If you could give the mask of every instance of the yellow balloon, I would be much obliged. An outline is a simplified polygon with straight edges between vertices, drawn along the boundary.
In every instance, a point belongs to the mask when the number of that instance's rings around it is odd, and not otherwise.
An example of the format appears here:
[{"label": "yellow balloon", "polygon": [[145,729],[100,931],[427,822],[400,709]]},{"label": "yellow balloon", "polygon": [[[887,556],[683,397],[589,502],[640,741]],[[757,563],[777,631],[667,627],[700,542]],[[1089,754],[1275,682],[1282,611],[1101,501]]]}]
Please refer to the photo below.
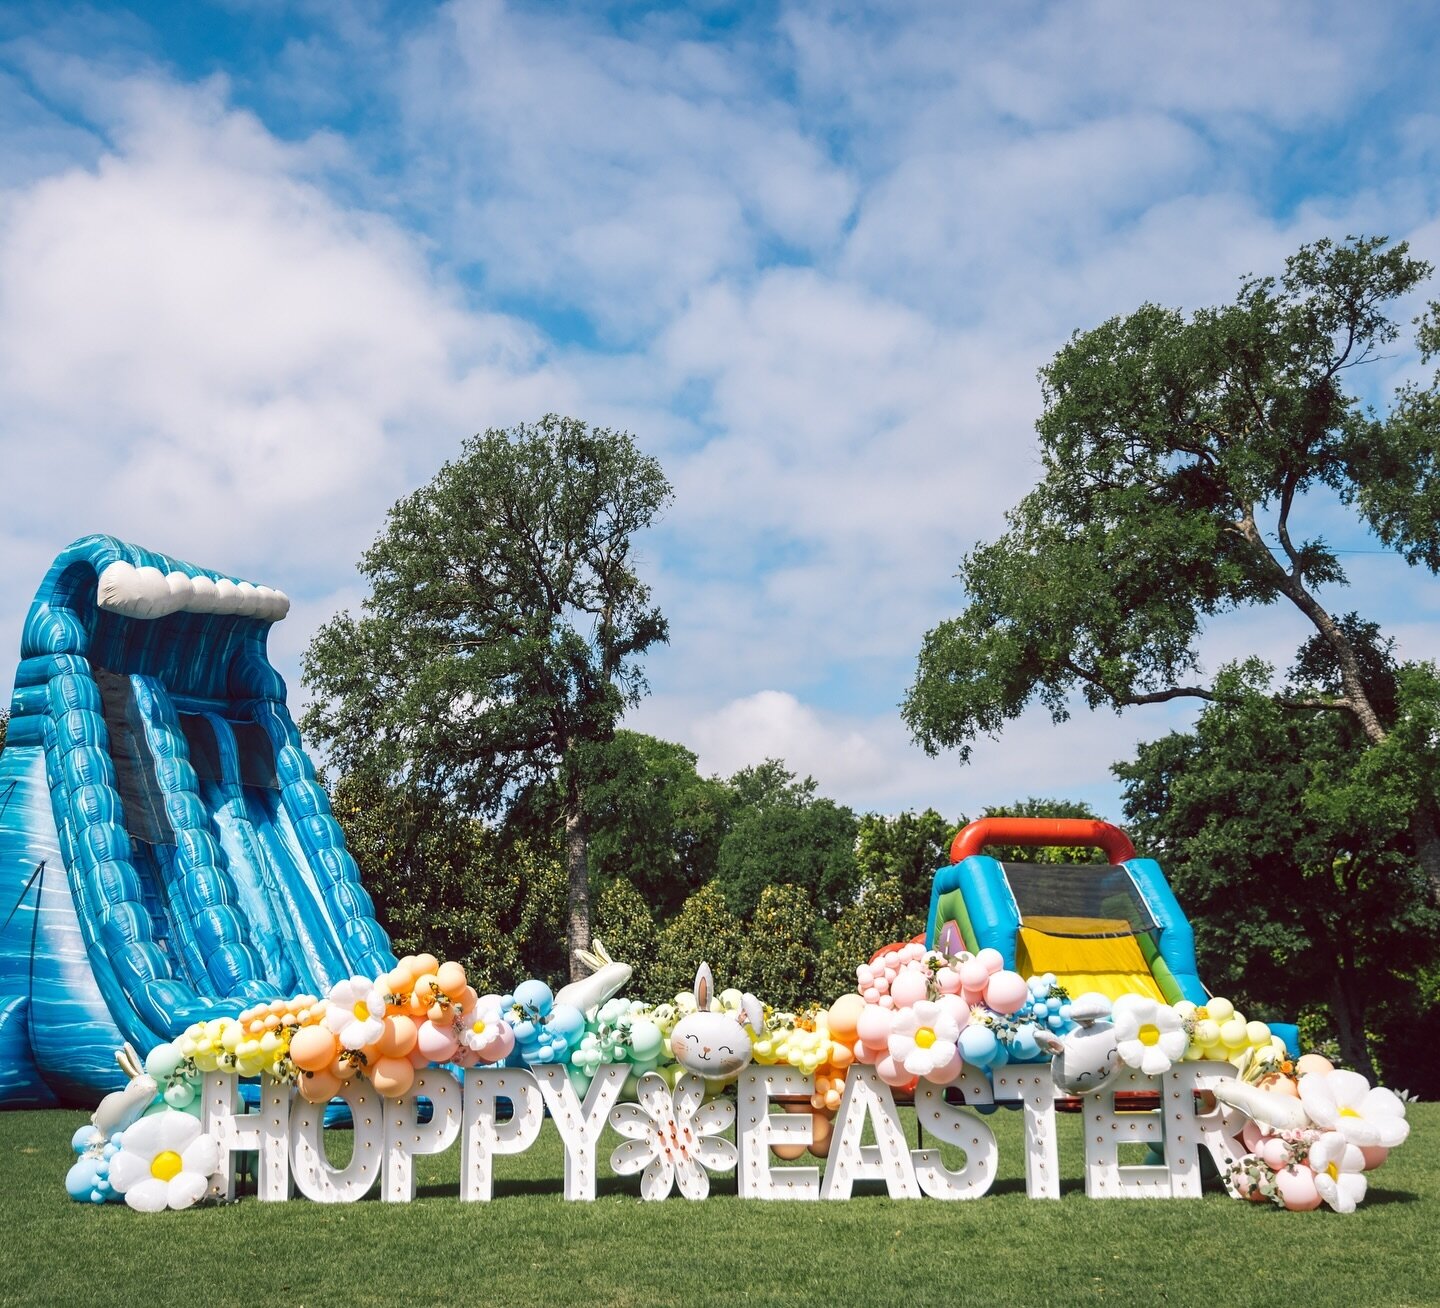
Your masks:
[{"label": "yellow balloon", "polygon": [[1212,997],[1207,1003],[1208,1016],[1220,1024],[1230,1019],[1235,1013],[1234,1005],[1227,999],[1220,997]]}]

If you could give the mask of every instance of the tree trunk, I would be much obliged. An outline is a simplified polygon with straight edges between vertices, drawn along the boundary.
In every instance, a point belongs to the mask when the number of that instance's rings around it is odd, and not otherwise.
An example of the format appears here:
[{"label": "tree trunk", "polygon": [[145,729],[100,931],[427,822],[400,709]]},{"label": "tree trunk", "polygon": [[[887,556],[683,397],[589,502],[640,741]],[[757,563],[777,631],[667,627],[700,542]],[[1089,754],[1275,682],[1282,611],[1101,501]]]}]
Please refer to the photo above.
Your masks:
[{"label": "tree trunk", "polygon": [[1410,830],[1415,843],[1417,861],[1428,879],[1432,901],[1440,907],[1440,823],[1438,825],[1435,804],[1422,800],[1412,817]]},{"label": "tree trunk", "polygon": [[1338,967],[1331,979],[1331,1012],[1335,1023],[1342,1059],[1374,1083],[1375,1074],[1365,1034],[1365,1006],[1363,1001],[1346,983]]},{"label": "tree trunk", "polygon": [[568,910],[566,939],[570,981],[580,980],[589,972],[580,961],[576,951],[589,948],[591,941],[590,901],[587,856],[587,840],[579,793],[575,792],[567,799],[565,811],[565,853],[567,876],[567,902]]}]

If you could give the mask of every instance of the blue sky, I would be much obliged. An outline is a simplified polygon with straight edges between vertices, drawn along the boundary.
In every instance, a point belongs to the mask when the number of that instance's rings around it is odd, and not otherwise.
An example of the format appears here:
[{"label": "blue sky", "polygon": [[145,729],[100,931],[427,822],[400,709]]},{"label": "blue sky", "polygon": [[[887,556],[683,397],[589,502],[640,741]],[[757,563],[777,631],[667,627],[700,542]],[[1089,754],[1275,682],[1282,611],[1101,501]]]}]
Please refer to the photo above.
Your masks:
[{"label": "blue sky", "polygon": [[[296,603],[271,645],[298,698],[298,657],[318,624],[363,596],[353,566],[394,500],[429,477],[470,432],[558,411],[632,431],[673,479],[677,501],[643,552],[673,640],[649,660],[653,692],[630,724],[688,744],[714,772],[777,754],[855,807],[888,811],[931,804],[952,815],[1035,793],[1085,798],[1119,815],[1109,764],[1186,718],[1186,708],[1022,719],[964,768],[913,747],[897,717],[923,633],[963,604],[954,567],[1034,481],[1037,372],[1070,333],[1149,300],[1192,308],[1229,297],[1242,273],[1275,271],[1298,244],[1322,235],[1385,232],[1440,262],[1440,22],[1427,4],[883,4],[641,5],[192,0],[168,4],[9,4],[0,10],[0,435],[9,505],[0,526],[0,649],[16,650],[24,609],[51,556],[73,536],[100,529],[286,590]],[[1326,600],[1382,621],[1411,658],[1438,656],[1436,581],[1379,552],[1345,555],[1355,586]],[[1205,641],[1206,666],[1255,648],[1283,666],[1306,631],[1278,610],[1218,624]],[[1312,505],[1316,529],[1355,551],[1376,547],[1333,506]],[[1365,379],[1377,401],[1420,367],[1399,349]]]}]

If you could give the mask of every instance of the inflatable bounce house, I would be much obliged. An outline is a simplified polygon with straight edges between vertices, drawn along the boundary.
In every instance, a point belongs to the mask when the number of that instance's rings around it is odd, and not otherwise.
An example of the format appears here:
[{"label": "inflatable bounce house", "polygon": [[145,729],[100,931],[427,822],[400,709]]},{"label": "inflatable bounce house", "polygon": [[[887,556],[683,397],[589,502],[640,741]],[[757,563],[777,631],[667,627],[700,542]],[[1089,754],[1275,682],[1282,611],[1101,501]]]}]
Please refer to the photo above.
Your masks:
[{"label": "inflatable bounce house", "polygon": [[[970,823],[951,842],[951,865],[935,873],[928,919],[927,944],[948,954],[994,948],[1007,966],[1023,975],[1053,973],[1070,993],[1099,992],[1112,999],[1133,992],[1173,1004],[1184,1000],[1203,1005],[1208,995],[1196,972],[1193,932],[1156,861],[1138,858],[1125,832],[1103,821],[1079,819],[989,818]],[[983,853],[985,846],[1003,844],[1033,847],[1088,846],[1104,851],[1106,864],[1003,863]]]},{"label": "inflatable bounce house", "polygon": [[56,557],[35,598],[24,626],[6,747],[0,757],[0,996],[0,1107],[93,1104],[125,1081],[114,1054],[124,1042],[147,1052],[203,1017],[237,1013],[254,1002],[303,991],[320,994],[352,975],[376,976],[394,966],[395,960],[287,710],[284,683],[266,658],[267,633],[290,607],[285,594],[96,534],[76,541]]}]

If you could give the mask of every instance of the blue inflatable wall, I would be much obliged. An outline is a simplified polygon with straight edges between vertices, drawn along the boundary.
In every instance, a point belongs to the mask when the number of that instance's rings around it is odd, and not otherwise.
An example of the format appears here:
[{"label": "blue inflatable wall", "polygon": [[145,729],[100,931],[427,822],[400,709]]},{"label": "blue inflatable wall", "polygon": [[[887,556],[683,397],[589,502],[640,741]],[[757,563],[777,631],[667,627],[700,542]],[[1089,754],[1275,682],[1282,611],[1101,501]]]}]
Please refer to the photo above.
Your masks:
[{"label": "blue inflatable wall", "polygon": [[25,624],[6,746],[0,762],[0,1106],[90,1105],[125,1081],[112,1056],[123,1040],[145,1052],[200,1017],[234,1014],[257,1000],[323,990],[352,973],[373,977],[396,962],[286,707],[284,684],[265,654],[268,629],[289,605],[281,594],[104,536],[78,540],[58,556],[41,585]]}]

